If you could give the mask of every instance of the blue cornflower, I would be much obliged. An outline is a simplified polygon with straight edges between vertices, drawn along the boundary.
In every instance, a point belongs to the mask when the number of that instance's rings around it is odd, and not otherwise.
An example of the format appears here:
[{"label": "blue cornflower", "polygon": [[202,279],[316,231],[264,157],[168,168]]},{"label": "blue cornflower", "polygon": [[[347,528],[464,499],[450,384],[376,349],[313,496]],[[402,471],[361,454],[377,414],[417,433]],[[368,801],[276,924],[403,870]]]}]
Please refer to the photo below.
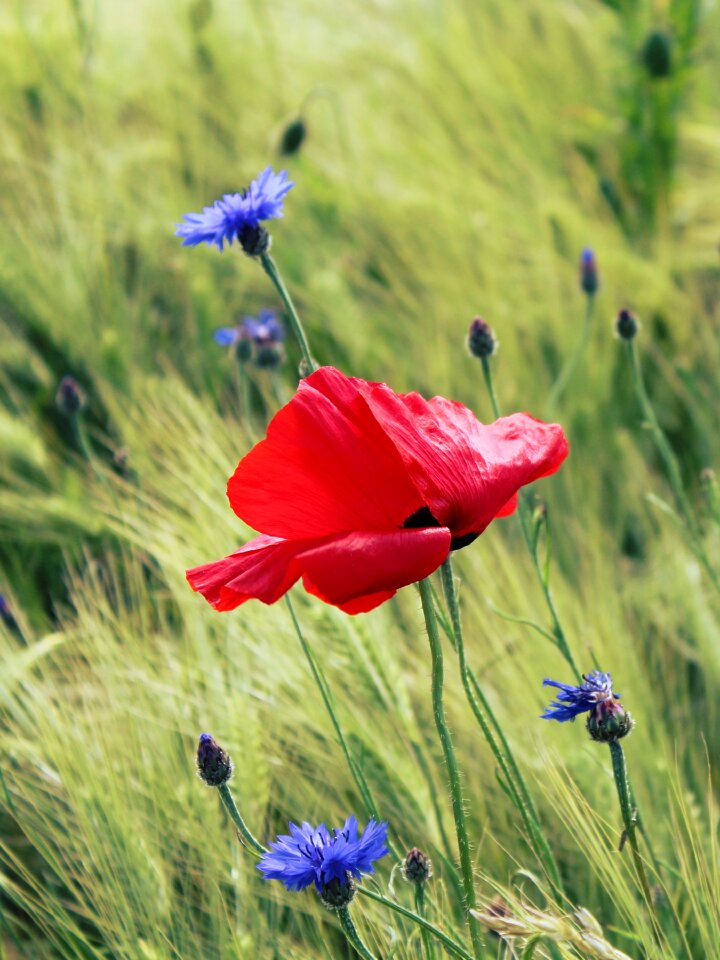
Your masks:
[{"label": "blue cornflower", "polygon": [[258,344],[280,343],[284,340],[285,330],[275,311],[271,309],[261,309],[256,317],[248,316],[244,318],[241,325],[253,341]]},{"label": "blue cornflower", "polygon": [[261,309],[257,316],[247,316],[234,326],[219,328],[212,334],[215,342],[224,347],[235,347],[238,359],[244,362],[252,358],[258,367],[274,368],[281,363],[284,355],[282,344],[285,337],[285,328],[273,309]]},{"label": "blue cornflower", "polygon": [[183,216],[185,222],[177,225],[176,236],[183,238],[183,245],[192,246],[202,243],[214,244],[222,251],[226,240],[229,246],[236,238],[248,255],[260,255],[269,248],[269,236],[261,225],[262,221],[283,217],[283,199],[294,184],[288,180],[286,170],[276,174],[269,165],[246,189],[238,193],[226,194],[211,206],[204,208],[201,214],[191,213]]},{"label": "blue cornflower", "polygon": [[328,905],[335,907],[346,905],[352,897],[355,887],[354,880],[359,879],[362,873],[374,873],[373,862],[389,853],[386,843],[388,824],[384,822],[377,823],[371,818],[360,837],[358,837],[358,820],[350,815],[341,829],[334,829],[332,833],[322,824],[315,829],[305,821],[300,828],[293,823],[289,823],[290,835],[281,835],[270,845],[271,851],[263,855],[257,866],[267,880],[280,880],[288,890],[301,890],[313,884]]},{"label": "blue cornflower", "polygon": [[612,691],[612,682],[610,673],[605,673],[598,671],[594,671],[584,676],[584,683],[577,685],[564,684],[550,679],[544,679],[543,685],[557,688],[561,691],[556,698],[542,715],[542,719],[552,719],[562,722],[572,720],[579,714],[591,711],[599,704],[611,700],[619,699],[620,695]]}]

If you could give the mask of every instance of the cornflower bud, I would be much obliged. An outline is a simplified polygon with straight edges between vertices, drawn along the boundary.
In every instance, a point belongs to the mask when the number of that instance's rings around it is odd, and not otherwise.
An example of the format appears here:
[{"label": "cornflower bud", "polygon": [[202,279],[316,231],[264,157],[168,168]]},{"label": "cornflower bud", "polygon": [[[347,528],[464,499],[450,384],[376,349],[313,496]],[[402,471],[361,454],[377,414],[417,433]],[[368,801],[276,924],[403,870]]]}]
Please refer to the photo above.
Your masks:
[{"label": "cornflower bud", "polygon": [[357,889],[357,885],[351,873],[347,871],[344,879],[333,878],[328,882],[321,885],[319,892],[320,899],[324,906],[331,910],[339,910],[349,905],[355,897]]},{"label": "cornflower bud", "polygon": [[472,322],[469,329],[467,339],[467,346],[470,353],[474,356],[480,359],[490,358],[497,350],[498,343],[491,327],[482,317],[476,317]]},{"label": "cornflower bud", "polygon": [[599,281],[596,258],[594,252],[591,248],[585,248],[582,252],[580,262],[580,285],[583,292],[589,296],[593,296],[597,291],[599,285]]},{"label": "cornflower bud", "polygon": [[414,846],[407,854],[402,864],[401,870],[403,879],[409,882],[417,884],[423,884],[432,877],[433,873],[432,863],[429,857],[422,851],[418,848]]},{"label": "cornflower bud", "polygon": [[85,392],[78,382],[72,376],[66,375],[61,380],[56,393],[55,402],[57,409],[66,416],[73,416],[81,412],[87,406],[87,400]]},{"label": "cornflower bud", "polygon": [[228,782],[233,772],[233,764],[228,754],[215,740],[210,734],[202,733],[199,738],[197,753],[197,762],[198,774],[205,784],[212,787],[218,787]]},{"label": "cornflower bud", "polygon": [[639,329],[639,322],[634,314],[628,308],[622,308],[618,314],[615,323],[615,329],[617,336],[621,339],[629,341],[634,339]]}]

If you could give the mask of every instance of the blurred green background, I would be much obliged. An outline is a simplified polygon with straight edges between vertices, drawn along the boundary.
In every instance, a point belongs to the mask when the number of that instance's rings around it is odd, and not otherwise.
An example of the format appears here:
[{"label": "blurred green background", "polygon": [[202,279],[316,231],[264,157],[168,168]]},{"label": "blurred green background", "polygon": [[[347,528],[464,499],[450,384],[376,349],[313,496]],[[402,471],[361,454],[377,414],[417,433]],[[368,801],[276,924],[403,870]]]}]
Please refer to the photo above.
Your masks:
[{"label": "blurred green background", "polygon": [[[237,252],[182,248],[172,232],[181,215],[242,187],[270,162],[297,183],[273,229],[273,252],[305,321],[316,357],[349,373],[462,400],[484,420],[492,418],[478,362],[463,347],[469,320],[481,313],[493,326],[502,345],[493,366],[501,407],[559,419],[569,435],[572,454],[559,475],[538,485],[552,532],[551,585],[577,661],[610,670],[638,724],[626,752],[658,865],[654,874],[667,942],[656,947],[627,857],[617,851],[620,825],[606,750],[588,741],[581,726],[540,724],[543,676],[571,680],[556,650],[532,627],[506,620],[498,611],[547,626],[548,615],[516,522],[502,519],[457,559],[469,656],[533,787],[572,902],[592,910],[615,945],[632,957],[715,957],[720,943],[717,760],[720,744],[719,599],[688,546],[665,475],[637,404],[625,351],[613,336],[612,319],[621,305],[636,310],[643,324],[638,343],[650,395],[677,457],[713,563],[720,564],[719,517],[707,468],[718,468],[720,151],[717,6],[690,0],[517,0],[274,0],[130,0],[10,0],[0,8],[0,587],[12,613],[0,627],[0,958],[54,958],[349,958],[334,919],[308,894],[291,896],[259,879],[213,796],[193,775],[195,737],[210,729],[235,758],[237,803],[263,841],[295,818],[341,823],[349,811],[366,818],[282,604],[217,615],[185,585],[184,568],[228,553],[249,535],[225,503],[225,480],[297,382],[294,344],[281,372],[250,371],[250,408],[243,404],[236,361],[211,340],[215,328],[279,302],[260,268]],[[429,698],[429,657],[415,590],[409,587],[374,614],[351,619],[295,591],[301,619],[330,681],[346,733],[400,847],[422,845],[436,862],[432,910],[452,930],[462,923],[450,866],[452,826]],[[464,773],[481,900],[512,883],[517,869],[540,873],[462,697],[455,664],[448,655],[448,703]],[[588,350],[554,409],[549,394],[581,335],[585,306],[576,267],[582,247],[594,247],[602,276]],[[418,957],[417,932],[363,902],[357,921],[379,957]],[[58,383],[68,373],[87,391],[86,447],[53,402]],[[283,132],[301,117],[307,133],[299,148],[282,157]],[[535,956],[577,957],[568,945],[538,945]],[[524,896],[542,900],[527,879]],[[489,937],[488,958],[503,946]]]}]

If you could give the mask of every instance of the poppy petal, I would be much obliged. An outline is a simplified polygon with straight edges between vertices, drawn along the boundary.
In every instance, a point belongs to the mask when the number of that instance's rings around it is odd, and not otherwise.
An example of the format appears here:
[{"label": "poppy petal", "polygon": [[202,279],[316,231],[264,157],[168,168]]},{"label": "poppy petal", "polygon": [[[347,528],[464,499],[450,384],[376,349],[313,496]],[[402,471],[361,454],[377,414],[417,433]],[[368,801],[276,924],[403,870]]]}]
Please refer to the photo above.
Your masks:
[{"label": "poppy petal", "polygon": [[354,382],[333,368],[322,368],[301,383],[293,399],[275,415],[269,426],[266,439],[257,444],[240,463],[228,484],[228,496],[234,512],[250,526],[265,533],[285,538],[306,538],[356,530],[391,530],[402,526],[404,520],[424,504],[395,446],[371,411]]},{"label": "poppy petal", "polygon": [[511,499],[521,487],[557,470],[569,452],[567,442],[561,426],[538,421],[523,412],[502,418],[489,425],[481,424],[466,406],[440,397],[427,401],[416,393],[399,395],[383,384],[358,381],[372,411],[395,444],[414,482],[432,513],[440,523],[449,527],[455,537],[482,532],[495,516],[511,512]]},{"label": "poppy petal", "polygon": [[450,531],[444,526],[396,531],[388,533],[356,532],[334,539],[304,552],[299,560],[303,573],[303,583],[308,592],[350,613],[367,612],[391,597],[399,588],[425,578],[443,563],[450,551]]},{"label": "poppy petal", "polygon": [[186,576],[193,589],[201,593],[217,611],[229,611],[250,599],[258,599],[267,604],[275,603],[301,576],[308,592],[350,613],[367,612],[388,599],[401,587],[424,578],[440,566],[450,552],[450,531],[435,527],[383,533],[361,531],[334,537],[288,540],[260,535],[227,558],[188,570]]}]

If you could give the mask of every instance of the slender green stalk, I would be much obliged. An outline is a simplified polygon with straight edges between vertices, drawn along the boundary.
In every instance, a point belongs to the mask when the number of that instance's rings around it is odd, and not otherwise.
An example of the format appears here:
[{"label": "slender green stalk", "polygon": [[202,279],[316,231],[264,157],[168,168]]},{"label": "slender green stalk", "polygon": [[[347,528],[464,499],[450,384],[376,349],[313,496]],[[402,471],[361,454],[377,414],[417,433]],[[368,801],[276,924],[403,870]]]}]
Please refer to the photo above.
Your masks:
[{"label": "slender green stalk", "polygon": [[[579,679],[582,675],[575,661],[560,621],[550,586],[541,566],[538,554],[537,543],[533,541],[528,516],[529,508],[524,491],[520,491],[518,499],[518,515],[524,538],[552,620],[554,642],[568,664]],[[495,418],[500,418],[500,412],[494,387],[492,373],[488,358],[483,358],[483,373]]]},{"label": "slender green stalk", "polygon": [[639,359],[634,340],[626,340],[631,364],[636,395],[644,417],[650,428],[654,442],[664,466],[675,497],[677,506],[686,524],[694,553],[706,571],[715,588],[720,591],[720,578],[711,563],[703,546],[701,532],[686,494],[677,460],[667,439],[660,425],[645,386]]},{"label": "slender green stalk", "polygon": [[301,321],[288,291],[273,259],[268,252],[260,256],[261,264],[273,283],[281,297],[287,310],[295,336],[301,349],[305,363],[308,369],[308,373],[312,372],[319,367],[312,357],[308,341]]},{"label": "slender green stalk", "polygon": [[245,823],[238,809],[227,783],[224,783],[217,788],[222,801],[238,832],[239,838],[252,854],[259,857],[268,851],[254,836]]},{"label": "slender green stalk", "polygon": [[380,903],[417,924],[426,930],[443,945],[447,952],[463,960],[474,960],[473,956],[460,944],[455,941],[441,930],[422,916],[394,901],[361,885],[358,889],[358,893]]},{"label": "slender green stalk", "polygon": [[469,667],[466,660],[463,634],[458,600],[450,556],[441,567],[443,587],[454,633],[462,683],[467,699],[475,717],[501,769],[512,799],[521,816],[532,848],[545,869],[556,894],[562,898],[563,893],[559,872],[550,847],[545,837],[536,807],[502,728],[480,686]]},{"label": "slender green stalk", "polygon": [[[307,659],[313,676],[334,729],[348,766],[362,799],[370,813],[377,821],[381,820],[371,789],[361,769],[352,756],[334,707],[332,696],[328,683],[301,628],[291,600],[289,594],[285,597],[296,634]],[[401,859],[399,852],[389,839],[386,843],[395,859]]]},{"label": "slender green stalk", "polygon": [[462,794],[462,788],[459,769],[450,731],[446,721],[443,700],[444,669],[442,648],[435,615],[431,588],[427,578],[418,583],[432,659],[432,702],[435,722],[449,774],[451,800],[457,839],[463,889],[464,906],[472,940],[475,957],[480,959],[482,946],[478,924],[469,911],[476,908],[473,869]]},{"label": "slender green stalk", "polygon": [[350,915],[349,908],[346,906],[337,911],[345,935],[351,945],[363,960],[375,960],[373,955],[363,942],[359,935]]},{"label": "slender green stalk", "polygon": [[[421,935],[425,960],[435,960],[435,954],[434,945],[430,935],[430,931],[425,926],[421,926]],[[415,883],[415,905],[417,915],[421,918],[425,917],[425,883]]]},{"label": "slender green stalk", "polygon": [[631,801],[631,792],[624,753],[621,743],[616,739],[609,744],[615,781],[619,800],[626,838],[630,846],[635,867],[642,889],[645,900],[652,915],[654,915],[652,896],[644,864],[640,856],[637,838],[637,813]]},{"label": "slender green stalk", "polygon": [[570,382],[586,351],[590,336],[594,311],[594,302],[595,298],[593,294],[588,294],[586,298],[586,304],[585,317],[581,336],[575,349],[562,370],[551,391],[548,403],[548,407],[551,413],[558,401]]}]

